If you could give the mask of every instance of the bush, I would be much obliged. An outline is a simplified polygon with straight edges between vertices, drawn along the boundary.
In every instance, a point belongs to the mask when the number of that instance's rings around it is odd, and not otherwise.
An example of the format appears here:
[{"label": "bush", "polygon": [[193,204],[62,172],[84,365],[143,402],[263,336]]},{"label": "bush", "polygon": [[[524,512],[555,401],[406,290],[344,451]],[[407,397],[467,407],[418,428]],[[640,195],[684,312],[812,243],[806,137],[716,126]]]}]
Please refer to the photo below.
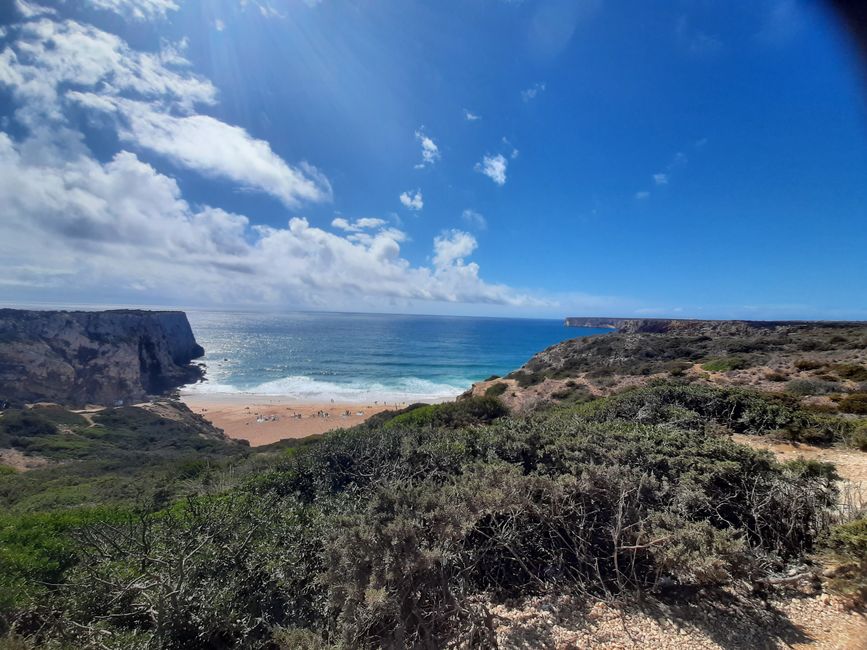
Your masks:
[{"label": "bush", "polygon": [[860,392],[847,395],[838,402],[838,407],[841,412],[860,415],[867,415],[867,392]]},{"label": "bush", "polygon": [[841,378],[858,382],[867,381],[867,367],[855,364],[839,364],[832,366],[832,370]]},{"label": "bush", "polygon": [[795,368],[801,371],[807,371],[816,370],[824,367],[826,364],[820,361],[813,359],[803,358],[795,361],[794,364]]},{"label": "bush", "polygon": [[52,422],[31,409],[17,409],[15,410],[7,410],[0,419],[0,431],[8,436],[23,437],[51,436],[58,432],[57,426]]},{"label": "bush", "polygon": [[498,382],[488,387],[485,391],[485,396],[490,397],[498,397],[504,393],[505,393],[508,388],[508,385],[502,382]]},{"label": "bush", "polygon": [[[490,397],[413,408],[374,425],[335,431],[277,454],[242,485],[213,496],[191,498],[163,510],[92,523],[63,534],[62,561],[38,602],[19,600],[11,605],[19,632],[36,634],[40,645],[121,648],[308,647],[397,648],[493,645],[493,624],[484,602],[558,590],[603,595],[656,589],[664,582],[703,587],[759,578],[810,552],[827,527],[828,511],[837,500],[833,473],[819,463],[779,465],[769,455],[705,432],[710,423],[752,433],[800,421],[794,400],[772,400],[744,391],[662,383],[580,406],[554,408],[521,418],[505,417],[502,404]],[[187,462],[176,469],[181,477],[203,473],[201,464]]]},{"label": "bush", "polygon": [[705,371],[712,372],[725,372],[747,368],[749,365],[747,361],[740,357],[727,357],[706,362],[701,366]]},{"label": "bush", "polygon": [[840,386],[832,382],[816,380],[797,379],[789,382],[786,386],[786,392],[798,396],[807,396],[824,395],[836,393],[840,391]]},{"label": "bush", "polygon": [[831,530],[826,539],[826,546],[830,549],[835,566],[831,575],[830,584],[832,589],[852,599],[855,603],[863,605],[867,603],[867,518],[862,518],[835,526]]},{"label": "bush", "polygon": [[477,397],[438,404],[426,405],[396,416],[384,424],[386,428],[404,427],[411,428],[432,428],[436,427],[455,428],[477,424],[489,423],[498,418],[508,414],[508,410],[499,400],[494,397],[487,395],[483,397]]},{"label": "bush", "polygon": [[867,452],[867,421],[859,421],[853,425],[851,432],[846,436],[846,441],[848,445],[861,451]]}]

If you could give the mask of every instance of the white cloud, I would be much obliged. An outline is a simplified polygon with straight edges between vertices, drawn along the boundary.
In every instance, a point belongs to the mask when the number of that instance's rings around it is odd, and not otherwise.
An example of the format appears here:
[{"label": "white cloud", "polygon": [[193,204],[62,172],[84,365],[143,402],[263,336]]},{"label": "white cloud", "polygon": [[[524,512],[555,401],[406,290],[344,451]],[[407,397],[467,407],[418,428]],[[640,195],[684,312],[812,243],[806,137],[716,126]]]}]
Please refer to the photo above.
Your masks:
[{"label": "white cloud", "polygon": [[110,11],[126,18],[140,21],[166,18],[168,12],[179,10],[179,5],[173,0],[86,0],[86,3],[98,9]]},{"label": "white cloud", "polygon": [[380,219],[364,218],[351,222],[339,217],[333,224],[348,234],[333,234],[311,225],[306,219],[292,218],[286,227],[252,226],[246,217],[207,206],[195,208],[184,200],[176,181],[124,150],[104,164],[96,160],[85,150],[49,151],[29,139],[18,143],[0,132],[0,203],[5,207],[0,226],[0,285],[28,296],[54,295],[87,297],[115,290],[134,301],[138,295],[170,300],[248,303],[272,302],[322,308],[354,308],[419,301],[436,301],[528,305],[536,302],[507,287],[487,283],[480,278],[478,265],[464,261],[475,248],[475,241],[459,234],[438,237],[434,246],[435,267],[415,266],[402,256],[400,245],[407,237]]},{"label": "white cloud", "polygon": [[303,162],[292,167],[275,153],[267,142],[253,138],[242,128],[224,123],[210,116],[193,114],[197,104],[215,104],[217,92],[210,81],[189,71],[189,63],[182,55],[184,43],[166,47],[158,53],[144,53],[133,50],[117,36],[77,22],[42,19],[16,26],[17,37],[0,54],[0,86],[9,86],[20,106],[15,114],[17,120],[32,128],[45,128],[47,124],[65,124],[65,111],[71,103],[112,117],[122,140],[165,156],[175,163],[210,177],[232,180],[245,188],[269,193],[291,208],[305,201],[318,202],[331,200],[332,192],[329,182],[315,167]]},{"label": "white cloud", "polygon": [[477,247],[477,241],[472,235],[466,232],[457,230],[452,230],[442,234],[434,239],[434,264],[437,269],[447,268],[455,264],[463,265],[463,260],[471,254]]},{"label": "white cloud", "polygon": [[646,191],[639,191],[635,193],[635,198],[639,200],[643,200],[649,198],[650,194],[650,192]]},{"label": "white cloud", "polygon": [[464,114],[465,120],[470,121],[476,121],[481,119],[481,116],[478,115],[473,113],[467,109],[464,109]]},{"label": "white cloud", "polygon": [[422,162],[416,165],[416,168],[421,168],[433,164],[440,159],[441,155],[438,147],[432,139],[424,133],[424,126],[415,131],[415,139],[421,143],[422,151]]},{"label": "white cloud", "polygon": [[669,180],[668,174],[664,173],[657,173],[653,175],[653,180],[656,185],[664,185],[668,184]]},{"label": "white cloud", "polygon": [[27,0],[15,0],[15,6],[19,14],[20,14],[27,19],[36,17],[42,15],[56,15],[56,11],[55,9],[42,6]]},{"label": "white cloud", "polygon": [[487,222],[484,216],[480,213],[471,209],[465,209],[462,213],[462,219],[470,226],[480,230],[485,230],[487,227]]},{"label": "white cloud", "polygon": [[220,32],[224,31],[225,27],[225,25],[224,21],[218,18],[214,20],[214,26],[216,30]]},{"label": "white cloud", "polygon": [[487,176],[497,184],[503,186],[506,181],[506,174],[508,163],[507,159],[501,154],[494,155],[496,156],[484,155],[482,162],[475,164],[475,170],[482,173]]},{"label": "white cloud", "polygon": [[536,98],[539,93],[545,91],[546,87],[545,83],[537,83],[532,86],[528,88],[521,91],[521,97],[524,102],[528,102]]},{"label": "white cloud", "polygon": [[[154,167],[168,162],[274,195],[289,206],[330,197],[328,181],[310,165],[289,166],[268,144],[242,129],[197,112],[198,106],[216,103],[217,92],[210,81],[192,73],[180,43],[158,52],[137,52],[115,35],[72,21],[53,21],[43,14],[9,27],[0,57],[0,85],[11,94],[21,137],[0,133],[0,285],[8,298],[102,299],[129,302],[164,302],[250,304],[271,303],[313,308],[346,309],[416,305],[423,302],[484,303],[520,306],[541,303],[508,287],[483,281],[478,265],[468,260],[477,245],[473,237],[455,231],[434,240],[431,265],[411,263],[400,249],[408,235],[377,218],[335,219],[330,232],[296,216],[280,227],[253,224],[246,216],[206,205],[191,205],[183,196],[176,179]],[[95,125],[116,127],[123,148],[97,161],[76,126],[83,112]],[[440,150],[422,133],[423,160],[434,163]],[[137,147],[161,154],[151,165],[138,158]],[[76,121],[66,118],[75,110]]]},{"label": "white cloud", "polygon": [[65,100],[63,89],[70,86],[95,90],[102,96],[116,96],[128,94],[162,102],[183,112],[190,112],[195,104],[215,104],[217,91],[210,81],[185,69],[188,63],[181,55],[178,47],[171,47],[162,52],[150,53],[134,51],[117,36],[71,20],[57,21],[43,18],[16,26],[7,46],[0,54],[0,84],[10,87],[16,100],[23,105],[16,112],[16,117],[25,124],[35,125],[48,120],[62,121]]},{"label": "white cloud", "polygon": [[409,209],[418,211],[422,209],[424,204],[423,199],[422,192],[418,189],[414,191],[404,192],[399,197],[401,204]]},{"label": "white cloud", "polygon": [[247,188],[263,191],[279,199],[289,207],[297,207],[304,202],[321,202],[330,200],[332,195],[331,187],[326,177],[314,167],[304,162],[293,168],[275,153],[267,142],[253,138],[242,128],[229,125],[206,115],[175,117],[154,109],[152,104],[117,98],[107,99],[97,96],[70,92],[70,98],[95,108],[105,108],[110,104],[121,121],[118,132],[121,139],[165,156],[177,164],[194,170],[206,176],[229,179]]},{"label": "white cloud", "polygon": [[385,220],[377,218],[359,218],[352,222],[342,217],[338,217],[332,220],[331,225],[342,230],[350,232],[359,232],[370,229],[382,228],[386,223]]},{"label": "white cloud", "polygon": [[519,150],[513,146],[511,142],[504,136],[502,139],[503,144],[510,148],[511,150],[509,157],[514,160],[519,156]]}]

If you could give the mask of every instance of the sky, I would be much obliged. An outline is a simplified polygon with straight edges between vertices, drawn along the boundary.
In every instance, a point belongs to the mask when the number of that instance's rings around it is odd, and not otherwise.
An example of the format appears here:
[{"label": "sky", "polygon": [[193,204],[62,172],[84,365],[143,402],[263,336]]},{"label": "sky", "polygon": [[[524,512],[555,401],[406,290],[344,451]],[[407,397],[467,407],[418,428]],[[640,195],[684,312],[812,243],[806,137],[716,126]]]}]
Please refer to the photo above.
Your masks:
[{"label": "sky", "polygon": [[850,37],[820,1],[604,0],[199,0],[5,0],[0,9],[0,304],[96,304],[558,317],[580,315],[724,318],[867,318],[867,78]]}]

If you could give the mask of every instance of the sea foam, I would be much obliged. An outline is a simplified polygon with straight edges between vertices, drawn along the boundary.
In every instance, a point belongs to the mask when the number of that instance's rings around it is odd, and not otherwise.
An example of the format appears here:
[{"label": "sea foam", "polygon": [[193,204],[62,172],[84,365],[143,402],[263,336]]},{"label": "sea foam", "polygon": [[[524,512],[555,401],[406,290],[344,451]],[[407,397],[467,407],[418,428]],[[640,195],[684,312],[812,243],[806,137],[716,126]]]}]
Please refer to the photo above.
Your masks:
[{"label": "sea foam", "polygon": [[439,383],[416,377],[406,377],[389,384],[362,381],[340,382],[325,381],[302,375],[294,375],[252,386],[240,386],[224,383],[214,383],[206,381],[187,386],[185,392],[193,394],[243,394],[267,396],[283,396],[311,402],[334,400],[348,402],[376,401],[397,402],[429,401],[453,398],[469,388],[472,381],[468,380],[457,383]]}]

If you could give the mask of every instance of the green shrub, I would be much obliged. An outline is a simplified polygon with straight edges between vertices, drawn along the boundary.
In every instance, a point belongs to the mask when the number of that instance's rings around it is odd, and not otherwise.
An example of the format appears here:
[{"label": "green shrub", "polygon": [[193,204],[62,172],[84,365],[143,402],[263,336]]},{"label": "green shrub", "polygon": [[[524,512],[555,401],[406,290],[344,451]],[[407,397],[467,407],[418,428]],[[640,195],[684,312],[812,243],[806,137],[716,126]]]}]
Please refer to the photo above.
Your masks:
[{"label": "green shrub", "polygon": [[[601,595],[653,590],[664,583],[706,587],[762,577],[813,550],[837,499],[833,470],[822,463],[776,464],[770,454],[739,445],[710,429],[761,433],[784,428],[802,433],[833,426],[799,409],[796,400],[688,384],[659,383],[582,405],[553,408],[524,417],[508,417],[498,399],[487,397],[413,407],[352,429],[333,431],[305,443],[275,447],[236,486],[162,506],[164,510],[82,521],[42,537],[42,526],[21,525],[21,517],[0,528],[0,555],[11,547],[14,570],[0,573],[17,576],[5,611],[21,631],[46,646],[128,648],[300,647],[402,648],[493,645],[493,626],[485,602],[558,590]],[[176,462],[171,477],[187,486],[212,474],[206,462]],[[32,582],[27,569],[33,548],[37,579]],[[142,431],[155,426],[141,418]]]},{"label": "green shrub", "polygon": [[498,418],[508,414],[508,409],[495,397],[487,396],[481,397],[476,397],[438,404],[426,405],[396,416],[383,425],[388,428],[402,427],[413,428],[432,428],[437,427],[454,428],[472,425],[489,423]]},{"label": "green shrub", "polygon": [[807,371],[816,370],[822,368],[826,365],[825,363],[814,359],[804,358],[795,361],[794,364],[795,368],[801,371]]},{"label": "green shrub", "polygon": [[831,382],[817,380],[797,379],[787,383],[786,388],[786,392],[798,396],[807,396],[824,395],[836,393],[840,391],[840,387],[836,384]]},{"label": "green shrub", "polygon": [[846,437],[846,441],[848,445],[861,451],[867,452],[867,419],[854,423],[851,430]]},{"label": "green shrub", "polygon": [[60,582],[65,570],[76,564],[77,558],[74,541],[69,537],[71,532],[95,521],[112,521],[119,517],[118,512],[110,509],[69,511],[21,515],[0,515],[0,634],[4,633],[17,609],[29,603],[33,604],[46,593],[46,586]]},{"label": "green shrub", "polygon": [[58,430],[55,424],[32,409],[6,410],[0,420],[0,431],[8,436],[23,437],[29,437],[50,436],[56,434]]},{"label": "green shrub", "polygon": [[845,413],[863,415],[867,415],[867,392],[860,392],[858,393],[854,393],[844,396],[838,403],[839,410]]},{"label": "green shrub", "polygon": [[747,361],[740,357],[728,357],[726,358],[716,359],[703,363],[701,367],[706,371],[711,372],[725,372],[747,368],[749,365]]},{"label": "green shrub", "polygon": [[830,577],[830,585],[832,589],[850,598],[857,604],[863,605],[867,603],[867,517],[858,519],[833,527],[828,535],[825,542],[832,555],[832,560],[835,565]]},{"label": "green shrub", "polygon": [[502,382],[498,382],[488,387],[485,391],[485,396],[490,397],[498,397],[504,393],[505,393],[508,388],[508,385]]},{"label": "green shrub", "polygon": [[521,370],[509,374],[506,378],[515,379],[521,388],[526,388],[543,382],[546,377],[544,373],[529,372]]},{"label": "green shrub", "polygon": [[832,370],[841,378],[858,382],[867,381],[867,367],[855,364],[837,364],[832,366]]}]

